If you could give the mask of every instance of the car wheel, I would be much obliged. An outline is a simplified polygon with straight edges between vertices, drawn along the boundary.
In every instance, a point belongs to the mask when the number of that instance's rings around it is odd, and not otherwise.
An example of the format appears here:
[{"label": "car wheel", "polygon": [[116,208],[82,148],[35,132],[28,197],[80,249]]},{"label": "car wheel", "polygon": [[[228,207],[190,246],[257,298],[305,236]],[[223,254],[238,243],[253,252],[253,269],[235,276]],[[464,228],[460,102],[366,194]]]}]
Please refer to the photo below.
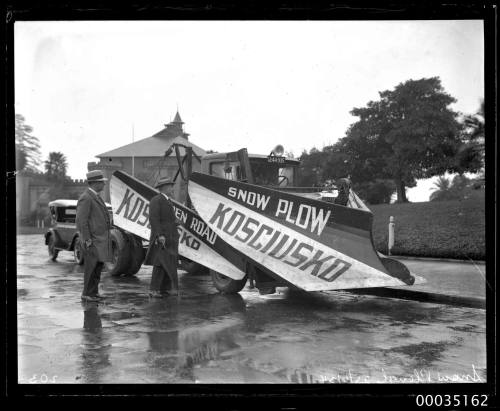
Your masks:
[{"label": "car wheel", "polygon": [[216,289],[220,292],[226,294],[232,294],[237,293],[242,290],[246,283],[247,279],[247,274],[243,279],[239,280],[235,280],[231,278],[221,274],[213,270],[210,270],[212,281]]},{"label": "car wheel", "polygon": [[83,253],[82,248],[81,242],[79,236],[77,236],[74,241],[74,245],[73,249],[75,262],[79,265],[82,265],[84,261]]},{"label": "car wheel", "polygon": [[48,242],[48,253],[51,261],[56,261],[59,252],[60,251],[55,248],[55,239],[53,234],[52,233],[49,237]]}]

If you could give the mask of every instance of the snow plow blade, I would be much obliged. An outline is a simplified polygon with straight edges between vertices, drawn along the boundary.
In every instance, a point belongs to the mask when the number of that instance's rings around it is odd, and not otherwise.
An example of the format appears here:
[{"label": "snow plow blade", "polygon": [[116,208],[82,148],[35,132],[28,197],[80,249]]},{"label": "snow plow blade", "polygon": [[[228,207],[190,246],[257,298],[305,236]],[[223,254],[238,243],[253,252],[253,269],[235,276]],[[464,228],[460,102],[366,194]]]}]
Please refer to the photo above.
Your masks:
[{"label": "snow plow blade", "polygon": [[[238,252],[218,237],[201,219],[195,212],[172,199],[176,216],[182,224],[178,226],[179,236],[179,255],[189,259],[236,280],[241,280],[245,275],[245,265]],[[150,236],[149,211],[149,202],[158,192],[158,191],[124,172],[118,170],[113,173],[110,182],[110,191],[114,225],[134,234],[149,242]]]},{"label": "snow plow blade", "polygon": [[371,231],[373,216],[371,212],[364,209],[351,208],[303,197],[285,192],[197,173],[192,173],[188,186],[190,198],[198,214],[218,236],[245,256],[286,282],[307,291],[410,285],[425,282],[423,278],[412,275],[404,264],[389,258],[379,258],[373,244]]}]

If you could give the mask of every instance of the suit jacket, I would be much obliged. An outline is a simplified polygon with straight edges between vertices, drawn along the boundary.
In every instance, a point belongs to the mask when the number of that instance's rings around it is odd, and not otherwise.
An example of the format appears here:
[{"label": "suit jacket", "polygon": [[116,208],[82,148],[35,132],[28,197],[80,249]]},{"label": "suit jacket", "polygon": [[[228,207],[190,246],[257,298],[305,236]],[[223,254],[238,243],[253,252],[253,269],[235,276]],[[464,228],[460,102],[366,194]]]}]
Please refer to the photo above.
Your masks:
[{"label": "suit jacket", "polygon": [[80,197],[77,204],[76,221],[76,226],[79,233],[82,244],[89,239],[92,240],[92,246],[86,251],[95,253],[99,261],[111,261],[112,256],[110,232],[111,226],[111,222],[108,210],[103,200],[88,188]]},{"label": "suit jacket", "polygon": [[[167,200],[164,195],[160,193],[152,198],[149,205],[149,220],[151,227],[150,242],[144,263],[146,265],[163,265],[160,260],[161,256],[170,256],[174,257],[167,265],[173,264],[177,265],[178,245],[179,235],[177,228],[176,219],[173,206],[170,200]],[[157,238],[163,235],[166,239],[165,249],[162,249],[160,245],[156,243]]]}]

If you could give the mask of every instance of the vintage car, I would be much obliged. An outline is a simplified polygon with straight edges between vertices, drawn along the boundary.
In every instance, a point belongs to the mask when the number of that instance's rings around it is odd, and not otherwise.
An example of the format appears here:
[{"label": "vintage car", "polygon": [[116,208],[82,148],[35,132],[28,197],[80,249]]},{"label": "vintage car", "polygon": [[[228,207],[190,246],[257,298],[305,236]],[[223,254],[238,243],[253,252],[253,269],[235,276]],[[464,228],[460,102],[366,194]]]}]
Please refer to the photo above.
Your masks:
[{"label": "vintage car", "polygon": [[[77,200],[59,199],[49,203],[49,208],[52,219],[52,226],[45,234],[45,243],[48,248],[48,253],[51,260],[55,262],[60,251],[64,250],[69,251],[73,251],[75,260],[77,264],[82,265],[84,258],[79,238],[79,234],[76,228],[76,214]],[[145,255],[145,248],[142,241],[134,236],[126,233],[113,225],[110,231],[110,236],[112,252],[112,261],[106,263],[103,270],[114,276],[123,275],[127,276],[136,274],[140,268]],[[106,203],[110,216],[112,223],[113,221],[112,204]],[[132,254],[124,252],[125,249],[130,250],[134,250]]]},{"label": "vintage car", "polygon": [[[45,243],[48,248],[49,257],[53,261],[57,260],[58,255],[61,250],[73,251],[75,260],[79,265],[83,264],[83,257],[81,249],[81,245],[79,239],[79,234],[76,228],[76,214],[77,200],[59,199],[49,203],[49,208],[52,219],[52,226],[45,234]],[[112,209],[110,204],[106,203],[111,217],[112,219]]]}]

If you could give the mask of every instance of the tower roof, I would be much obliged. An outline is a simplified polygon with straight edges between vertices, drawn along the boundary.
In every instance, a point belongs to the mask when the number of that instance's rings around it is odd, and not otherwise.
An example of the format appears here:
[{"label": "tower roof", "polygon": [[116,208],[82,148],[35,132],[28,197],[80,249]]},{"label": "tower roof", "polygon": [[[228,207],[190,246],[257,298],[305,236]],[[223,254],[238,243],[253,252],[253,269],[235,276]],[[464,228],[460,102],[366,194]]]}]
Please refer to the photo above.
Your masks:
[{"label": "tower roof", "polygon": [[172,123],[179,123],[183,124],[183,122],[180,116],[178,111],[177,110],[174,120],[173,119]]}]

